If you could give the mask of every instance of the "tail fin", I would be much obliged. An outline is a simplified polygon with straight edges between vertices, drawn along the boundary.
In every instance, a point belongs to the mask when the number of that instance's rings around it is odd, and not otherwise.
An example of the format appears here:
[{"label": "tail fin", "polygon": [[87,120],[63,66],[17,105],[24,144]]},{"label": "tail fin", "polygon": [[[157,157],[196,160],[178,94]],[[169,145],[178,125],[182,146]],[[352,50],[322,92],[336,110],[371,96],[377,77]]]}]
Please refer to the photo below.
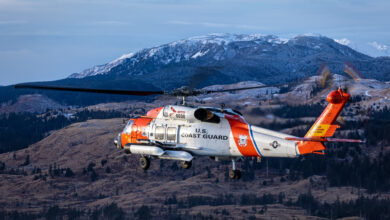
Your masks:
[{"label": "tail fin", "polygon": [[317,153],[320,151],[325,150],[325,147],[322,142],[327,141],[326,137],[331,137],[339,126],[334,123],[345,105],[351,96],[340,89],[331,92],[327,97],[327,100],[329,103],[323,112],[310,129],[304,137],[296,140],[300,140],[298,143],[298,149],[300,154]]}]

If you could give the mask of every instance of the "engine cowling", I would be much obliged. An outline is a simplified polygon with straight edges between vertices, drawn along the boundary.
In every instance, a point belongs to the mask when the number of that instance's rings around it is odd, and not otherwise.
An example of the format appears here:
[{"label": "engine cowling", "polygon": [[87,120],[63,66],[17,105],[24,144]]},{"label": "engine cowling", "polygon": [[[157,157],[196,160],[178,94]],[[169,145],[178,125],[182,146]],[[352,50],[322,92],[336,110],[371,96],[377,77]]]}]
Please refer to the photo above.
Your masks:
[{"label": "engine cowling", "polygon": [[174,106],[168,105],[170,106],[166,106],[163,110],[163,116],[167,118],[170,118],[176,120],[197,120],[214,123],[218,123],[220,122],[220,118],[211,111],[205,108],[194,108],[183,106]]}]

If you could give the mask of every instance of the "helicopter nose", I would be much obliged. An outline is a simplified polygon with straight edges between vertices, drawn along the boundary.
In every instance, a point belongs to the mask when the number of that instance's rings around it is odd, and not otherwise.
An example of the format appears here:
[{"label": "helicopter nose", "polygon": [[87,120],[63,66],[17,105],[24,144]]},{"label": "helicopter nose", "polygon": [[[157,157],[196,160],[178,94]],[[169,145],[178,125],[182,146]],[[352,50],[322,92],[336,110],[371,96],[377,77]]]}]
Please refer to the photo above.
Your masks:
[{"label": "helicopter nose", "polygon": [[121,145],[120,142],[121,144],[120,136],[121,138],[121,134],[120,132],[114,140],[114,144],[116,148],[121,149]]}]

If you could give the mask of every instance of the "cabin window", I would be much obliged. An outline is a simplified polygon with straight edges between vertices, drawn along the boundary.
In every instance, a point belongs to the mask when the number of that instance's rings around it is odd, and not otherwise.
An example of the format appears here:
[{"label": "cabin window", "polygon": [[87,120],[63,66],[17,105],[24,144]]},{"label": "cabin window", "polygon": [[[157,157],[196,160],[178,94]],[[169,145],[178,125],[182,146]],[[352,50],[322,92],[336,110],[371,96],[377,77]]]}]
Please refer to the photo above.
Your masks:
[{"label": "cabin window", "polygon": [[155,139],[158,140],[163,140],[164,138],[165,128],[162,126],[156,126],[155,131]]},{"label": "cabin window", "polygon": [[174,141],[176,140],[177,130],[175,127],[168,127],[167,130],[167,140],[170,141]]}]

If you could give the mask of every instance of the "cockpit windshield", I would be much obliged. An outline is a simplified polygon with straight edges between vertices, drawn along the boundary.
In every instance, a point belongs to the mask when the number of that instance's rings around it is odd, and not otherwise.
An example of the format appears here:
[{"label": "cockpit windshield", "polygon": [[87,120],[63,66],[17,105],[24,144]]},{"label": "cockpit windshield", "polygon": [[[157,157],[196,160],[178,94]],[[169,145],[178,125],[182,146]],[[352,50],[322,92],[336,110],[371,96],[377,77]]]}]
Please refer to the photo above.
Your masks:
[{"label": "cockpit windshield", "polygon": [[123,131],[123,133],[127,133],[130,134],[131,132],[132,126],[134,122],[134,120],[130,119],[127,124]]}]

